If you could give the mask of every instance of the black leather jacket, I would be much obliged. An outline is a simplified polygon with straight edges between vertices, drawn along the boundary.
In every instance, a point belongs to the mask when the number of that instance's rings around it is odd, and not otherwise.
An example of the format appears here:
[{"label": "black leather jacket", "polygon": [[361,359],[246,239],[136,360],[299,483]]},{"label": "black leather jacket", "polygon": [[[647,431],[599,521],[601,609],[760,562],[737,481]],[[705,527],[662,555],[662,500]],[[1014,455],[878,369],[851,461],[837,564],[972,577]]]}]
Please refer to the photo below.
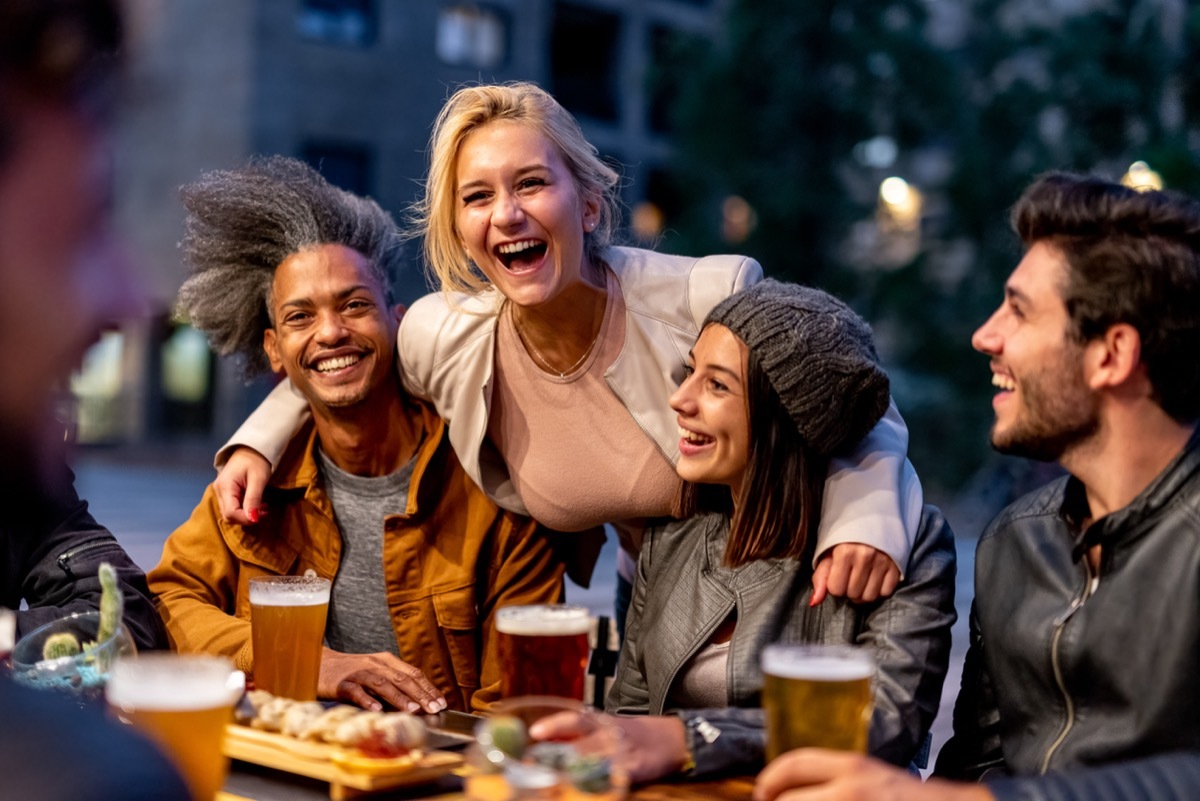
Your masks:
[{"label": "black leather jacket", "polygon": [[17,613],[17,637],[47,622],[71,613],[99,609],[100,586],[97,574],[100,563],[106,561],[114,565],[125,600],[124,621],[139,650],[167,647],[164,628],[153,604],[143,571],[136,565],[108,530],[96,522],[88,512],[87,503],[79,498],[73,486],[73,475],[66,471],[66,479],[39,500],[35,498],[13,499],[0,523],[0,606],[16,609],[24,599],[30,608]]},{"label": "black leather jacket", "polygon": [[762,675],[759,664],[762,649],[771,642],[859,643],[871,649],[876,659],[875,704],[868,744],[870,753],[901,766],[917,758],[938,708],[949,655],[951,627],[954,621],[955,552],[952,532],[938,509],[925,505],[905,577],[893,596],[871,604],[855,605],[843,598],[828,597],[816,608],[808,606],[812,591],[811,550],[799,559],[762,560],[735,569],[721,565],[729,523],[723,515],[703,515],[647,531],[639,563],[625,639],[615,680],[606,702],[607,711],[622,714],[664,714],[672,683],[692,656],[704,646],[714,630],[736,610],[737,620],[727,663],[728,708],[673,710],[684,722],[697,776],[730,770],[758,769],[763,764],[765,743],[761,702]]},{"label": "black leather jacket", "polygon": [[[983,534],[977,552],[971,642],[955,712],[955,735],[942,750],[936,773],[950,778],[986,779],[999,799],[1200,800],[1200,448],[1195,434],[1184,451],[1127,507],[1092,524],[1081,537],[1079,523],[1088,513],[1081,482],[1068,476],[1012,504]],[[1083,553],[1095,543],[1103,546],[1098,575],[1093,575]],[[992,780],[1003,775],[1025,776],[1044,778]]]}]

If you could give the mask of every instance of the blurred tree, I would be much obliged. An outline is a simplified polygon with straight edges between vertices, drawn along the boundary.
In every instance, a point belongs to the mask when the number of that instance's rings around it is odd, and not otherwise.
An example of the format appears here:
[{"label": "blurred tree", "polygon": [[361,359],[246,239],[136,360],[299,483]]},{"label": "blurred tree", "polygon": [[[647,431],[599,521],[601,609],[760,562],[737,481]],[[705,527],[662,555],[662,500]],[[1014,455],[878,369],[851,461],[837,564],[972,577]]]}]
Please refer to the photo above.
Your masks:
[{"label": "blurred tree", "polygon": [[[1196,117],[1200,95],[1200,11],[1179,0],[1117,0],[1110,2],[1023,0],[968,0],[940,5],[961,15],[949,35],[935,32],[939,4],[931,0],[893,0],[884,5],[838,0],[733,0],[716,41],[678,40],[661,52],[661,69],[651,78],[671,87],[668,118],[678,152],[672,174],[679,213],[668,218],[663,248],[680,252],[742,251],[759,258],[770,275],[822,286],[843,296],[872,321],[912,436],[910,455],[928,485],[956,489],[987,459],[990,383],[986,363],[970,346],[970,335],[1000,301],[1002,283],[1020,256],[1006,212],[1035,174],[1057,168],[1120,176],[1132,161],[1143,158],[1161,173],[1168,186],[1195,193],[1200,187],[1200,165],[1193,153],[1200,141]],[[907,231],[879,212],[878,188],[887,175],[903,176],[924,195],[919,228]],[[731,226],[722,213],[739,210],[754,226]]]}]

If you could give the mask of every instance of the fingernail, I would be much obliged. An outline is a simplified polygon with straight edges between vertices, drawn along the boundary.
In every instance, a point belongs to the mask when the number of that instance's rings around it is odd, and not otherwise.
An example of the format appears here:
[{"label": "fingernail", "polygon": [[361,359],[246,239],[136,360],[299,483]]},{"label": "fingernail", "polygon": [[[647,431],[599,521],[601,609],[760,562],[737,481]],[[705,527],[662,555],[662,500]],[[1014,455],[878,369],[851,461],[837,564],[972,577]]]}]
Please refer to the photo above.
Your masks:
[{"label": "fingernail", "polygon": [[406,707],[408,712],[413,713],[420,711],[420,705],[415,702],[410,701]]},{"label": "fingernail", "polygon": [[378,702],[372,702],[370,703],[368,708],[372,711],[382,711],[382,705]]},{"label": "fingernail", "polygon": [[810,608],[814,607],[818,605],[818,598],[814,595],[810,600],[809,604]]},{"label": "fingernail", "polygon": [[249,518],[252,523],[257,523],[259,520],[259,510],[255,508],[251,508],[247,513]]},{"label": "fingernail", "polygon": [[444,710],[448,707],[448,703],[444,697],[443,698],[439,698],[437,702],[439,706],[439,711]]}]

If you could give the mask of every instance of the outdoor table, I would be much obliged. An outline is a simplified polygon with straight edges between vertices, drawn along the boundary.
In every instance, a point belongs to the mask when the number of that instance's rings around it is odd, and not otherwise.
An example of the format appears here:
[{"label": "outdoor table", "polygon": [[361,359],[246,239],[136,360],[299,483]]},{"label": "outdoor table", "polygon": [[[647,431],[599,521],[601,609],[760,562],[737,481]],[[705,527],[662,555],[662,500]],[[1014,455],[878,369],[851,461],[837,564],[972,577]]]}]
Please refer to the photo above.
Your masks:
[{"label": "outdoor table", "polygon": [[[328,784],[234,760],[231,764],[230,776],[226,784],[226,793],[218,797],[218,801],[329,801]],[[627,797],[631,801],[743,801],[750,798],[754,777],[732,777],[718,780],[699,782],[659,782],[634,788]],[[415,787],[379,792],[363,797],[363,801],[465,801],[460,778],[448,776],[439,781]]]}]

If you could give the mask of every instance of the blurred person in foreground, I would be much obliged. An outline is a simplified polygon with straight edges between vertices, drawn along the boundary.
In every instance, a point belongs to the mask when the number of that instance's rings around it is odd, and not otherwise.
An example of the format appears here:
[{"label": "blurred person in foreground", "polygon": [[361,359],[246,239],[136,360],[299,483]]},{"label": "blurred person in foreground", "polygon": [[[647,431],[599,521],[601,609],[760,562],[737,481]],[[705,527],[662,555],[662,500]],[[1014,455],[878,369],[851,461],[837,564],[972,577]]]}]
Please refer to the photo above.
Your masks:
[{"label": "blurred person in foreground", "polygon": [[[760,775],[754,796],[758,801],[860,799],[1107,801],[1192,801],[1200,797],[1200,448],[1196,432],[1200,395],[1200,203],[1178,194],[1132,190],[1103,180],[1058,174],[1043,177],[1026,190],[1013,212],[1014,226],[1027,251],[1006,284],[1004,303],[973,336],[972,345],[992,361],[995,421],[990,438],[997,451],[1060,463],[1070,474],[1013,503],[994,520],[978,542],[970,647],[955,711],[955,735],[942,749],[933,780],[926,784],[862,757],[810,751],[785,753]],[[982,780],[982,784],[959,784],[943,779]]]},{"label": "blurred person in foreground", "polygon": [[[119,255],[108,221],[109,168],[104,121],[111,103],[122,29],[118,4],[104,0],[0,0],[0,375],[0,493],[4,501],[4,598],[9,603],[14,561],[26,558],[26,539],[52,535],[48,527],[63,519],[63,493],[74,499],[63,464],[62,426],[53,418],[56,394],[103,326],[133,312],[138,293]],[[27,690],[0,676],[0,785],[6,798],[147,801],[185,799],[187,790],[162,756],[132,730],[51,693]],[[96,537],[106,550],[109,537]]]},{"label": "blurred person in foreground", "polygon": [[[869,325],[845,304],[820,290],[766,279],[723,300],[708,314],[689,359],[688,377],[670,399],[680,430],[678,473],[684,482],[682,507],[692,515],[683,521],[648,529],[639,560],[626,638],[606,706],[631,747],[633,781],[647,781],[673,772],[691,778],[761,769],[766,745],[760,656],[770,643],[862,645],[876,666],[874,707],[866,744],[869,752],[896,765],[925,767],[922,750],[939,704],[954,623],[955,552],[952,532],[935,506],[911,510],[920,519],[905,523],[918,531],[906,576],[892,596],[862,605],[835,597],[813,605],[812,562],[828,460],[855,448],[889,407],[889,380],[877,358]],[[545,724],[531,733],[554,740],[574,732]]]},{"label": "blurred person in foreground", "polygon": [[[678,430],[666,401],[683,379],[686,355],[707,312],[728,295],[763,278],[755,260],[735,255],[684,257],[612,245],[619,221],[619,176],[584,136],[576,120],[549,93],[530,83],[462,86],[444,104],[431,134],[424,196],[414,211],[429,271],[443,290],[416,301],[399,328],[401,381],[413,395],[429,400],[449,425],[449,437],[467,473],[503,508],[530,515],[552,529],[572,533],[571,577],[586,587],[594,562],[589,531],[612,522],[620,537],[616,608],[619,629],[623,625],[641,534],[648,522],[678,516]],[[921,485],[905,455],[909,433],[892,405],[857,448],[830,462],[813,577],[819,601],[828,592],[866,602],[891,593],[904,573],[915,532],[904,525],[910,508],[921,509]],[[304,401],[281,385],[235,434],[229,445],[240,445],[215,483],[224,513],[240,522],[259,502],[260,490],[302,417]]]},{"label": "blurred person in foreground", "polygon": [[467,476],[449,443],[446,426],[430,405],[409,396],[399,384],[394,341],[402,309],[392,304],[389,276],[402,265],[401,240],[391,217],[373,201],[337,189],[304,162],[274,156],[233,171],[213,171],[181,190],[187,213],[183,252],[192,274],[180,290],[180,306],[219,353],[243,357],[248,374],[269,371],[286,375],[307,400],[311,418],[283,455],[267,489],[270,512],[253,527],[225,521],[211,485],[190,518],[169,537],[149,581],[175,648],[227,655],[246,672],[254,672],[248,581],[256,576],[313,574],[333,580],[317,694],[377,709],[385,704],[410,711],[483,710],[499,697],[501,666],[493,613],[502,605],[552,603],[562,600],[564,572],[548,538],[531,519],[499,509]]}]

